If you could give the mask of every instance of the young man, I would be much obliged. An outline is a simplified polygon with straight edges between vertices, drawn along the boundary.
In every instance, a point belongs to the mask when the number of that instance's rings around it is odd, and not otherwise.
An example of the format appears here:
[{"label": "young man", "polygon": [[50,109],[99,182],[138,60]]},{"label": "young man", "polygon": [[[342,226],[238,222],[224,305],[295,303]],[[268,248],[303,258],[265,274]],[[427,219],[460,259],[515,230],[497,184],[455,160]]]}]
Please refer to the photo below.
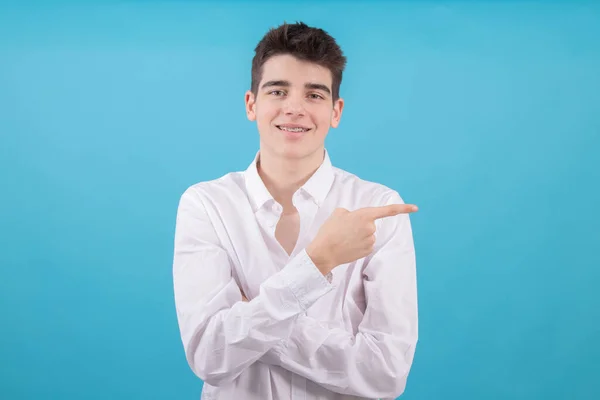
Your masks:
[{"label": "young man", "polygon": [[409,214],[417,207],[405,204],[397,192],[382,185],[365,181],[332,165],[324,144],[329,128],[339,125],[344,103],[338,94],[346,60],[334,39],[324,31],[299,23],[271,29],[256,47],[252,67],[252,85],[245,98],[247,117],[257,123],[261,146],[247,170],[190,186],[181,197],[177,216],[174,258],[174,285],[177,314],[186,357],[194,373],[204,381],[201,399],[247,400],[397,398],[404,390],[417,343],[417,306],[415,256]]}]

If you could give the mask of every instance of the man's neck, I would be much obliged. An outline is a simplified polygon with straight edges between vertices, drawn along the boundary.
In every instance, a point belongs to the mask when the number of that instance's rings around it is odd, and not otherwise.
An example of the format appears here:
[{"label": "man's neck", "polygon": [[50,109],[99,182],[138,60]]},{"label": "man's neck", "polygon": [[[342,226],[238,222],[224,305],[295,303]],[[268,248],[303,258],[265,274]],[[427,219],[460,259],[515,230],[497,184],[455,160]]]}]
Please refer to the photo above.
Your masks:
[{"label": "man's neck", "polygon": [[321,165],[324,157],[324,149],[319,150],[307,157],[298,159],[293,159],[277,156],[261,149],[259,153],[258,167],[258,172],[266,187],[276,201],[283,206],[284,214],[295,211],[292,201],[293,195],[303,184],[307,182],[310,178]]}]

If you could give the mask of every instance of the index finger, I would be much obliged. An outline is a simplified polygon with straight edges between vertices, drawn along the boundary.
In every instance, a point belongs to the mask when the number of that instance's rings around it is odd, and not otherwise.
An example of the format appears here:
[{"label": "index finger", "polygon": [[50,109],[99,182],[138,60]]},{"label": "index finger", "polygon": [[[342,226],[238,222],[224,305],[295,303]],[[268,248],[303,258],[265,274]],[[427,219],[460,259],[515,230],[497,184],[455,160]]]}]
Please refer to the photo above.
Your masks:
[{"label": "index finger", "polygon": [[372,207],[366,207],[359,210],[358,211],[373,220],[397,215],[399,214],[416,212],[419,208],[415,205],[411,204],[389,204],[391,205]]}]

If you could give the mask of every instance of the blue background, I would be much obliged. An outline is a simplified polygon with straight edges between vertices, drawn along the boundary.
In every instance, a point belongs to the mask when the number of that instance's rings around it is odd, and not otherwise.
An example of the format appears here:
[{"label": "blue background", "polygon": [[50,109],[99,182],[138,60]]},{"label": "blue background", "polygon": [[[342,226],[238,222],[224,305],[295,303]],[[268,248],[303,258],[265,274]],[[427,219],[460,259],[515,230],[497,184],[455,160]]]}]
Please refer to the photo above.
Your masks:
[{"label": "blue background", "polygon": [[243,96],[250,83],[250,63],[255,45],[269,27],[298,20],[327,29],[338,41],[350,60],[340,92],[347,102],[340,129],[332,130],[326,143],[334,164],[367,179],[385,183],[422,209],[413,218],[419,277],[420,343],[404,399],[598,399],[600,346],[600,232],[600,4],[591,2],[381,2],[257,2],[128,2],[94,3],[31,3],[0,6],[0,367],[0,399],[198,399],[202,383],[186,365],[176,321],[171,274],[175,214],[179,197],[188,185],[248,167],[258,148],[257,128],[245,118]]}]

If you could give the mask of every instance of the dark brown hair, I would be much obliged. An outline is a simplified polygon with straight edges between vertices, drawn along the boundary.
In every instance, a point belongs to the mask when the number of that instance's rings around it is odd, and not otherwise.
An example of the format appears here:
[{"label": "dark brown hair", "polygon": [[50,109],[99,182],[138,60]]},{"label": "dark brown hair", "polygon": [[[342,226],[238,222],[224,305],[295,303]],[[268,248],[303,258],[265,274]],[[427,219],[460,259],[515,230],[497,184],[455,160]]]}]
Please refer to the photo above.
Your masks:
[{"label": "dark brown hair", "polygon": [[301,22],[293,24],[284,24],[268,31],[255,48],[255,55],[252,61],[251,84],[251,90],[256,96],[262,76],[262,67],[269,58],[276,55],[289,54],[300,60],[312,62],[330,70],[332,75],[332,93],[333,101],[338,100],[343,71],[346,64],[346,59],[335,39],[322,29],[311,27]]}]

